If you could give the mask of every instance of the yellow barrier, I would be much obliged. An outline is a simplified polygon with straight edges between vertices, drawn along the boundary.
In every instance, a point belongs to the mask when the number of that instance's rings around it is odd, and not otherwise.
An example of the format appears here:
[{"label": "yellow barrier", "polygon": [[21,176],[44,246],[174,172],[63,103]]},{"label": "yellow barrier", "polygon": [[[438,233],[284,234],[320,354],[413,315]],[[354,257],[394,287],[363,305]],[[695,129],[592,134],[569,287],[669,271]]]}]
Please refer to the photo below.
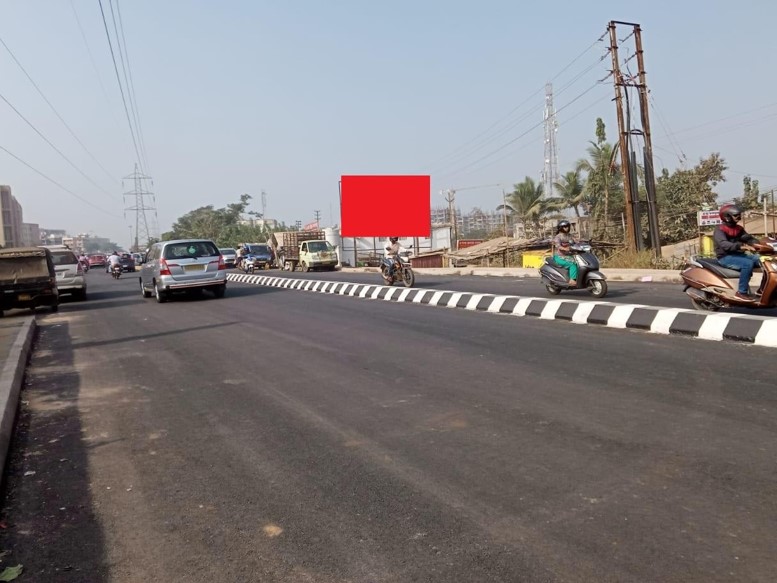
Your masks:
[{"label": "yellow barrier", "polygon": [[535,252],[533,253],[529,252],[522,255],[522,268],[540,268],[543,264],[544,258],[550,254],[544,252],[539,253]]},{"label": "yellow barrier", "polygon": [[700,241],[701,255],[703,256],[710,257],[714,256],[714,240],[712,235],[702,234],[700,237]]}]

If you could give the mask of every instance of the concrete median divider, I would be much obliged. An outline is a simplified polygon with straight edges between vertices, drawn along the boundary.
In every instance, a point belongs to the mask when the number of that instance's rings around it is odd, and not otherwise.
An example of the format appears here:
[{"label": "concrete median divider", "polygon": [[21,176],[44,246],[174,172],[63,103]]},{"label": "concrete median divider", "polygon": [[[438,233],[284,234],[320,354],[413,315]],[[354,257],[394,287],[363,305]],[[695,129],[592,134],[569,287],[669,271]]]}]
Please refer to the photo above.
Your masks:
[{"label": "concrete median divider", "polygon": [[23,318],[0,321],[0,350],[4,352],[5,358],[0,375],[0,412],[3,416],[0,420],[0,469],[4,468],[13,430],[18,403],[19,395],[36,328],[35,318],[31,316]]},{"label": "concrete median divider", "polygon": [[614,328],[639,330],[651,333],[684,336],[708,340],[744,342],[761,346],[777,348],[777,318],[724,313],[710,313],[684,309],[659,307],[635,304],[623,304],[601,301],[586,301],[458,292],[432,289],[390,287],[381,285],[240,274],[230,273],[227,277],[229,281],[296,290],[351,296],[368,299],[420,304],[518,316],[531,316],[548,320],[560,320],[578,324],[591,324]]}]

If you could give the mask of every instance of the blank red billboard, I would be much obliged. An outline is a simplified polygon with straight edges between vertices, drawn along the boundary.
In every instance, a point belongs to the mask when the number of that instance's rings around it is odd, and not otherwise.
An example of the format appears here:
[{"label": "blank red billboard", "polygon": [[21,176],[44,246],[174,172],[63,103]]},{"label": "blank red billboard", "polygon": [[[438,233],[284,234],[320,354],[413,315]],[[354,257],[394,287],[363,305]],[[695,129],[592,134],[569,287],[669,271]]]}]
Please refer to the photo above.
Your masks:
[{"label": "blank red billboard", "polygon": [[347,237],[428,237],[430,233],[431,210],[430,175],[350,175],[341,177],[341,235]]}]

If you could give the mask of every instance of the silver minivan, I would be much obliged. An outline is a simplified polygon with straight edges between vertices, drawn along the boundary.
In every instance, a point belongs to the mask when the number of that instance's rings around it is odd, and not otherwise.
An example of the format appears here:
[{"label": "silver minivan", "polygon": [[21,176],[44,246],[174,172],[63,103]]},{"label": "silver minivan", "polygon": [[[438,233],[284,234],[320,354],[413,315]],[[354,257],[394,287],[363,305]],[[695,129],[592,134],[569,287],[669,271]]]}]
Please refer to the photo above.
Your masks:
[{"label": "silver minivan", "polygon": [[71,294],[74,299],[82,301],[87,300],[87,283],[85,277],[83,266],[74,252],[65,246],[45,246],[50,251],[56,275],[56,281],[59,294]]},{"label": "silver minivan", "polygon": [[148,298],[153,294],[160,303],[165,302],[173,292],[205,288],[213,292],[217,298],[223,297],[226,290],[226,266],[223,258],[214,242],[206,239],[182,240],[162,241],[154,244],[149,250],[140,271],[140,286],[143,297]]}]

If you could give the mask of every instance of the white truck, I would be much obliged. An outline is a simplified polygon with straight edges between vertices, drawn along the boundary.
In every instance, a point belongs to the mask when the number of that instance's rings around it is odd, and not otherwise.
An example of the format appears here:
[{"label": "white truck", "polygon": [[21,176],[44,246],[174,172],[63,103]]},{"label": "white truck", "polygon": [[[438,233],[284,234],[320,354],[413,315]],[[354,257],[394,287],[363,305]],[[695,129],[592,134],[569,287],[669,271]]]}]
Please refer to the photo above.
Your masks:
[{"label": "white truck", "polygon": [[335,248],[325,239],[323,231],[317,230],[315,231],[292,231],[272,233],[267,242],[273,249],[276,266],[282,269],[293,271],[299,266],[303,272],[314,270],[327,270],[334,271],[339,263]]}]

